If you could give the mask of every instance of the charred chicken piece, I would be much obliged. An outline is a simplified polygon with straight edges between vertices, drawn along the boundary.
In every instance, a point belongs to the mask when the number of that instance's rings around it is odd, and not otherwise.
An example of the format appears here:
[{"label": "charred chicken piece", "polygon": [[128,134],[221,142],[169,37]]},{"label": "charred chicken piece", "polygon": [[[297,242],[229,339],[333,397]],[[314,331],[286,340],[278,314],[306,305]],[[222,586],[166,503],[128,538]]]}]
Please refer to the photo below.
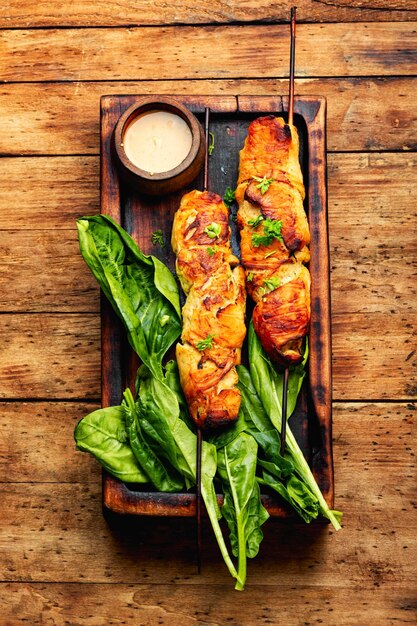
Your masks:
[{"label": "charred chicken piece", "polygon": [[238,418],[241,397],[237,385],[238,378],[235,366],[240,363],[241,349],[246,332],[245,321],[245,278],[243,268],[238,265],[238,260],[232,253],[230,243],[230,228],[228,224],[228,210],[219,195],[209,192],[192,191],[183,197],[174,218],[172,237],[172,246],[177,258],[176,262],[177,274],[187,298],[183,310],[183,322],[182,343],[177,345],[176,353],[181,383],[192,418],[199,427],[209,429],[229,425]]},{"label": "charred chicken piece", "polygon": [[299,160],[299,142],[296,128],[287,124],[282,118],[267,116],[255,120],[250,124],[245,144],[240,153],[239,176],[236,197],[239,207],[237,222],[241,236],[241,260],[245,269],[247,290],[256,303],[253,314],[254,327],[267,354],[278,364],[284,367],[300,362],[303,339],[308,332],[310,316],[310,275],[304,264],[309,261],[310,232],[303,204],[305,193]]}]

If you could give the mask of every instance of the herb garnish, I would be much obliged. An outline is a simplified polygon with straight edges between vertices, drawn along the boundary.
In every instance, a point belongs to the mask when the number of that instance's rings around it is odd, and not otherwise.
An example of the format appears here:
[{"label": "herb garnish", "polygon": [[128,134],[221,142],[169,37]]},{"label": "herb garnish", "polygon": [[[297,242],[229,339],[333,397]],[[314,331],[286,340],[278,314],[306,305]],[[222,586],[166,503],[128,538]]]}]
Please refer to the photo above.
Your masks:
[{"label": "herb garnish", "polygon": [[247,282],[252,282],[253,280],[253,272],[249,272],[247,276]]},{"label": "herb garnish", "polygon": [[208,152],[209,156],[211,156],[214,150],[214,140],[215,138],[214,133],[210,132],[209,133],[209,139]]},{"label": "herb garnish", "polygon": [[267,179],[265,175],[263,178],[262,178],[255,176],[252,178],[259,183],[255,188],[260,189],[262,195],[264,195],[268,189],[270,185],[274,180],[275,179],[271,178]]},{"label": "herb garnish", "polygon": [[248,225],[254,227],[252,228],[256,228],[264,219],[264,216],[261,214],[259,214],[256,218],[250,219],[247,221]]},{"label": "herb garnish", "polygon": [[274,277],[269,279],[265,279],[263,282],[263,287],[261,288],[262,294],[263,295],[264,295],[273,291],[279,287],[280,285],[280,281],[278,277]]},{"label": "herb garnish", "polygon": [[268,218],[263,221],[263,230],[264,234],[254,233],[252,236],[252,244],[254,247],[265,246],[269,245],[276,239],[283,241],[281,233],[282,225],[282,220],[272,220]]},{"label": "herb garnish", "polygon": [[217,251],[218,253],[218,248],[216,244],[215,246],[207,248],[207,253],[210,255],[208,256],[213,256]]},{"label": "herb garnish", "polygon": [[153,232],[151,236],[151,240],[153,245],[158,245],[158,244],[163,248],[164,248],[166,244],[161,230],[157,230]]},{"label": "herb garnish", "polygon": [[212,335],[208,335],[207,338],[196,343],[196,347],[199,351],[203,351],[206,349],[211,349],[213,346],[213,341],[214,337]]},{"label": "herb garnish", "polygon": [[208,235],[211,239],[217,238],[220,236],[221,232],[221,225],[215,222],[213,222],[205,228],[203,232]]},{"label": "herb garnish", "polygon": [[227,207],[230,207],[231,205],[235,200],[235,192],[232,188],[228,187],[227,187],[225,191],[223,199],[224,203]]}]

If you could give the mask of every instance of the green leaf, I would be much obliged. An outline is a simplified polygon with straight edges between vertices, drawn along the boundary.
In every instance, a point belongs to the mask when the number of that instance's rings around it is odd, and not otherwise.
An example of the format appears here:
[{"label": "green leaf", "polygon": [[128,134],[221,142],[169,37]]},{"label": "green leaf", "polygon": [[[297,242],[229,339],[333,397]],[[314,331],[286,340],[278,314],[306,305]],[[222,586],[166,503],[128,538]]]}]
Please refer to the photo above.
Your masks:
[{"label": "green leaf", "polygon": [[235,200],[235,192],[232,188],[228,187],[227,187],[224,194],[223,200],[225,205],[230,208],[230,207],[233,203]]},{"label": "green leaf", "polygon": [[179,336],[181,332],[180,304],[178,291],[174,278],[164,264],[154,257],[143,255],[136,243],[118,224],[108,216],[101,215],[79,219],[77,223],[81,253],[83,257],[115,311],[122,320],[127,331],[129,342],[142,361],[158,376],[162,378],[162,360],[168,349]]},{"label": "green leaf", "polygon": [[160,245],[163,249],[166,245],[162,232],[161,230],[157,230],[152,233],[151,237],[151,241],[153,245]]},{"label": "green leaf", "polygon": [[[148,442],[151,438],[160,448],[173,465],[185,478],[188,487],[194,486],[196,479],[196,462],[197,440],[196,434],[190,429],[181,417],[176,393],[165,383],[152,376],[145,368],[141,368],[141,374],[139,380],[139,397],[143,406],[143,412],[141,424]],[[239,582],[239,577],[228,553],[219,522],[221,516],[218,505],[213,482],[217,467],[217,455],[215,446],[203,440],[202,449],[202,468],[201,481],[202,495],[219,548],[230,573]],[[172,383],[173,370],[170,370],[170,382]]]},{"label": "green leaf", "polygon": [[[253,384],[260,399],[267,415],[278,432],[280,432],[282,416],[282,402],[283,374],[277,374],[263,349],[251,323],[249,330],[249,352],[250,372]],[[333,514],[324,498],[307,462],[288,424],[287,426],[286,445],[296,472],[310,492],[315,496],[319,503],[321,513],[330,520],[336,530],[341,528],[337,515]],[[305,354],[302,367],[298,366],[290,370],[289,374],[288,395],[288,418],[295,408],[297,396],[305,374],[304,370]]]},{"label": "green leaf", "polygon": [[207,338],[196,343],[196,347],[199,351],[203,351],[207,349],[211,349],[213,346],[213,342],[214,338],[212,335],[208,335]]},{"label": "green leaf", "polygon": [[318,499],[309,489],[305,483],[300,480],[297,476],[293,475],[289,477],[288,481],[283,483],[279,481],[272,475],[267,472],[263,472],[263,480],[261,484],[267,485],[281,495],[295,510],[305,522],[309,523],[318,516],[320,509],[320,505]]},{"label": "green leaf", "polygon": [[256,185],[256,188],[260,189],[262,195],[264,195],[268,189],[271,183],[275,180],[272,178],[267,179],[265,175],[263,178],[257,177],[259,176],[254,176],[253,179],[258,182],[258,185]]},{"label": "green leaf", "polygon": [[231,442],[218,452],[218,469],[222,482],[225,498],[222,512],[228,524],[230,531],[230,538],[234,555],[238,557],[238,575],[240,579],[235,588],[242,590],[246,579],[246,562],[247,556],[252,557],[257,554],[263,537],[261,526],[269,516],[260,501],[260,493],[255,476],[257,460],[257,445],[255,440],[248,434],[242,432]]},{"label": "green leaf", "polygon": [[215,222],[213,222],[207,226],[203,231],[208,237],[212,239],[217,238],[220,236],[221,232],[221,225]]},{"label": "green leaf", "polygon": [[215,144],[215,136],[213,132],[209,131],[209,144],[207,149],[209,157],[210,156],[211,156],[214,150]]},{"label": "green leaf", "polygon": [[275,238],[283,242],[283,238],[281,233],[282,225],[282,220],[271,220],[269,217],[262,222],[263,231],[263,235],[255,232],[252,236],[252,244],[254,247],[265,246],[270,245]]},{"label": "green leaf", "polygon": [[254,228],[255,228],[264,220],[264,216],[261,214],[259,214],[256,218],[250,219],[247,221],[248,225]]},{"label": "green leaf", "polygon": [[124,399],[123,406],[130,444],[134,454],[139,464],[146,473],[152,483],[159,491],[168,492],[178,492],[182,490],[184,486],[184,482],[179,473],[167,462],[160,458],[156,450],[151,447],[146,440],[142,431],[142,413],[140,404],[135,402],[129,388],[124,391]]},{"label": "green leaf", "polygon": [[122,407],[118,406],[99,409],[87,415],[79,421],[74,431],[74,439],[79,450],[91,453],[109,473],[126,483],[147,483],[149,479],[145,472],[140,468],[129,444],[124,414]]}]

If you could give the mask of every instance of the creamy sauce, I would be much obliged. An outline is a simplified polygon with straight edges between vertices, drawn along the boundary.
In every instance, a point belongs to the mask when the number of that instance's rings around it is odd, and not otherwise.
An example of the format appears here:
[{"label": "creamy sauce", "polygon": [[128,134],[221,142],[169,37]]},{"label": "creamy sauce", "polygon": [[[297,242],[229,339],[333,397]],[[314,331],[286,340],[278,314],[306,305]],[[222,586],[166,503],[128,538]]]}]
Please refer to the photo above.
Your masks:
[{"label": "creamy sauce", "polygon": [[168,171],[179,165],[187,156],[190,151],[192,143],[192,134],[187,124],[181,117],[167,111],[148,111],[135,119],[125,130],[123,140],[124,149],[127,156],[134,165],[152,174]]}]

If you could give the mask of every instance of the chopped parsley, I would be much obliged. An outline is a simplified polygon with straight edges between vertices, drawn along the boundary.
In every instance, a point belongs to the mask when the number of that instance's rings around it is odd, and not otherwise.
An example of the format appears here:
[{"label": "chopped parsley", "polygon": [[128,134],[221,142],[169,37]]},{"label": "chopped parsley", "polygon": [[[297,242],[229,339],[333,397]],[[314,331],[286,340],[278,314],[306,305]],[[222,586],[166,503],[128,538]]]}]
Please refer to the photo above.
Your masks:
[{"label": "chopped parsley", "polygon": [[282,220],[272,220],[268,218],[263,221],[263,234],[255,233],[252,236],[252,244],[254,247],[265,246],[270,245],[275,238],[283,242],[283,238],[281,233],[282,225]]},{"label": "chopped parsley", "polygon": [[235,191],[229,187],[227,187],[225,191],[223,199],[224,203],[227,207],[230,207],[231,205],[235,200]]},{"label": "chopped parsley", "polygon": [[270,291],[272,291],[280,286],[280,282],[279,278],[275,277],[274,278],[266,279],[263,282],[264,287],[268,289]]},{"label": "chopped parsley", "polygon": [[213,341],[214,337],[208,334],[207,338],[196,343],[196,347],[199,351],[203,351],[207,349],[211,349],[213,346]]},{"label": "chopped parsley", "polygon": [[158,245],[158,244],[163,248],[166,246],[162,231],[161,230],[157,230],[153,232],[151,236],[151,240],[153,245]]},{"label": "chopped parsley", "polygon": [[249,272],[247,276],[247,282],[252,282],[253,280],[253,272]]},{"label": "chopped parsley", "polygon": [[262,195],[264,195],[268,189],[270,185],[274,180],[275,179],[271,178],[267,179],[265,175],[263,178],[262,178],[255,176],[252,178],[259,183],[256,186],[257,189],[260,189]]},{"label": "chopped parsley", "polygon": [[207,253],[210,255],[208,256],[213,256],[217,251],[218,253],[218,248],[215,244],[215,246],[207,248]]},{"label": "chopped parsley", "polygon": [[213,222],[204,229],[204,233],[208,235],[211,239],[217,238],[220,236],[221,232],[221,225],[217,223]]},{"label": "chopped parsley", "polygon": [[280,280],[276,277],[274,277],[270,279],[265,279],[263,282],[263,287],[261,287],[259,291],[260,291],[261,296],[263,296],[273,291],[279,287],[280,285]]},{"label": "chopped parsley", "polygon": [[214,133],[210,132],[209,133],[209,139],[208,152],[209,156],[211,156],[214,150],[214,140],[215,138]]},{"label": "chopped parsley", "polygon": [[264,216],[261,214],[259,214],[256,218],[250,219],[247,221],[248,225],[254,228],[255,228],[264,220]]}]

